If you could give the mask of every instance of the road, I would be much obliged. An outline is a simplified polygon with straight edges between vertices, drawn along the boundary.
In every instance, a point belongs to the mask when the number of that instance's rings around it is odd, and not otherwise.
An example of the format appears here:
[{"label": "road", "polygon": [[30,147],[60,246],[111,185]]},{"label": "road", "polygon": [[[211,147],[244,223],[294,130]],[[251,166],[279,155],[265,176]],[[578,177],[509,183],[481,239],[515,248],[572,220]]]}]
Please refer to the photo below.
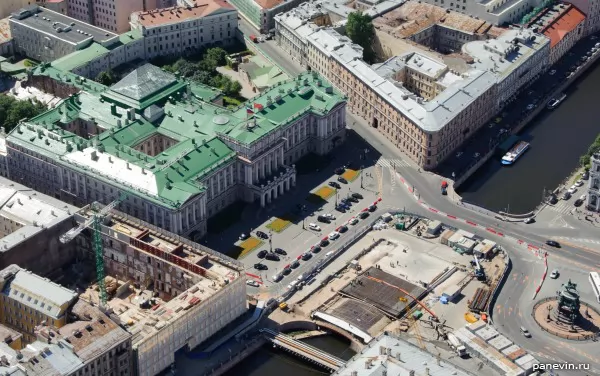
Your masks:
[{"label": "road", "polygon": [[[442,221],[457,227],[468,227],[471,232],[496,241],[506,249],[512,260],[511,274],[499,295],[498,304],[506,309],[498,311],[495,306],[493,318],[498,330],[522,347],[547,361],[590,362],[597,371],[599,363],[600,346],[592,346],[588,343],[576,343],[560,340],[540,330],[531,321],[530,310],[533,305],[532,295],[543,272],[543,262],[525,245],[519,245],[516,240],[536,246],[548,252],[550,268],[560,265],[564,275],[578,282],[584,301],[594,303],[586,279],[588,271],[600,269],[600,250],[592,246],[582,246],[575,242],[564,243],[561,249],[544,248],[544,241],[551,238],[587,239],[600,239],[600,233],[596,227],[583,223],[572,216],[562,218],[567,226],[558,227],[543,219],[533,224],[513,223],[500,220],[491,213],[478,209],[457,204],[458,198],[453,191],[447,196],[442,196],[439,191],[442,177],[416,168],[396,147],[363,120],[347,113],[348,128],[362,139],[387,161],[395,161],[382,169],[383,203],[389,207],[405,207],[408,211]],[[300,73],[303,69],[278,47],[274,41],[268,41],[259,45],[260,49],[268,55],[290,74]],[[548,282],[538,297],[554,295],[556,286]],[[518,328],[524,323],[532,333],[532,338],[527,339],[518,333]],[[398,173],[408,182],[415,193],[411,193],[400,184]],[[239,28],[246,33],[253,33],[243,20]],[[417,199],[427,204],[432,210],[418,203]],[[580,374],[560,370],[561,374]],[[467,222],[478,224],[477,228],[469,226]],[[488,228],[504,236],[499,236],[487,230]],[[535,89],[531,96],[536,97]],[[523,115],[520,111],[515,116]],[[555,75],[560,78],[558,71]]]}]

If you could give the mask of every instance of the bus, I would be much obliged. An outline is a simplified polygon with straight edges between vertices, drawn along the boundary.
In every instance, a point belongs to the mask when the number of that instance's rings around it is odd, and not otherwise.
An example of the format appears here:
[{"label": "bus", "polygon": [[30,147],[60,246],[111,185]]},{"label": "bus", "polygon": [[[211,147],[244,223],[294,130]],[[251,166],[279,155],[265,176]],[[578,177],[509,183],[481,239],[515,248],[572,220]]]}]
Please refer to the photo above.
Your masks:
[{"label": "bus", "polygon": [[598,302],[599,304],[600,302],[600,276],[598,272],[590,272],[589,276],[589,280],[592,286],[592,288]]}]

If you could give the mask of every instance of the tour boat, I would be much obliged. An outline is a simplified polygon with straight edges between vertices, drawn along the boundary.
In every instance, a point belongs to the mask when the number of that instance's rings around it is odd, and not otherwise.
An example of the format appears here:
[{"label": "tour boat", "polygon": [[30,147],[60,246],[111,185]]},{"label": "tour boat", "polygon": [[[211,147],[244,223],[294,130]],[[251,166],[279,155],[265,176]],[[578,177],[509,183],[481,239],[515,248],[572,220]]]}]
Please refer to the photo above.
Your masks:
[{"label": "tour boat", "polygon": [[529,147],[529,143],[528,143],[524,141],[519,141],[516,145],[503,156],[501,162],[504,165],[512,165]]}]

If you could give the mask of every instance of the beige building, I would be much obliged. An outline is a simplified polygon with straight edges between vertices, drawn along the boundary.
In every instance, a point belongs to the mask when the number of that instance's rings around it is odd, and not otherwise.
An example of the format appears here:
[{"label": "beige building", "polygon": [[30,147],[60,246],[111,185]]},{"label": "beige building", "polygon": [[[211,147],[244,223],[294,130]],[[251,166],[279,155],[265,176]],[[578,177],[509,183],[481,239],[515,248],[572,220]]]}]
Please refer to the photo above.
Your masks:
[{"label": "beige building", "polygon": [[560,3],[541,12],[530,24],[530,28],[534,29],[545,35],[550,41],[550,52],[549,63],[554,64],[563,56],[584,36],[585,28],[586,15],[573,5],[565,3]]},{"label": "beige building", "polygon": [[0,323],[21,332],[24,336],[23,340],[27,343],[35,341],[35,327],[43,322],[61,329],[67,322],[67,311],[77,298],[76,293],[15,265],[11,265],[0,272],[0,300],[2,308],[0,312]]},{"label": "beige building", "polygon": [[35,4],[35,0],[0,0],[0,18],[4,18],[9,16],[12,13],[20,9],[29,5]]},{"label": "beige building", "polygon": [[233,6],[220,0],[204,0],[189,7],[174,7],[145,12],[136,12],[131,15],[131,28],[140,32],[144,39],[146,59],[151,59],[157,56],[172,55],[180,55],[185,52],[194,51],[205,45],[223,44],[227,45],[233,43],[238,24],[237,11]]},{"label": "beige building", "polygon": [[143,0],[69,0],[68,5],[68,15],[79,20],[83,21],[113,32],[120,33],[126,32],[130,29],[129,20],[132,12],[155,9],[158,0],[151,0],[147,2]]}]

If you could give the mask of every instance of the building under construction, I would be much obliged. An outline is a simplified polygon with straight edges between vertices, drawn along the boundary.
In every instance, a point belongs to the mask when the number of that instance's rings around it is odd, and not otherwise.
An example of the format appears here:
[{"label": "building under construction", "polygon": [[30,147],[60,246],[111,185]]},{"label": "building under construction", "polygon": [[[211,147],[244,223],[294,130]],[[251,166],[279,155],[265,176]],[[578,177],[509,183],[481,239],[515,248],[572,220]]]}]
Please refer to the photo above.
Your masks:
[{"label": "building under construction", "polygon": [[[124,214],[113,211],[99,220],[99,226],[92,226],[100,230],[103,253],[103,261],[96,258],[93,236],[94,229],[88,228],[74,239],[80,257],[68,279],[62,282],[67,286],[81,292],[80,298],[103,308],[114,321],[126,329],[132,336],[135,373],[142,375],[154,375],[167,368],[174,362],[175,352],[181,349],[193,349],[238,317],[247,311],[245,276],[242,265],[238,262],[176,235]],[[74,215],[75,221],[81,224],[92,218],[96,212],[92,206],[86,206]],[[96,279],[96,271],[99,266],[104,269],[107,301],[104,305],[100,293],[102,289]]]}]

